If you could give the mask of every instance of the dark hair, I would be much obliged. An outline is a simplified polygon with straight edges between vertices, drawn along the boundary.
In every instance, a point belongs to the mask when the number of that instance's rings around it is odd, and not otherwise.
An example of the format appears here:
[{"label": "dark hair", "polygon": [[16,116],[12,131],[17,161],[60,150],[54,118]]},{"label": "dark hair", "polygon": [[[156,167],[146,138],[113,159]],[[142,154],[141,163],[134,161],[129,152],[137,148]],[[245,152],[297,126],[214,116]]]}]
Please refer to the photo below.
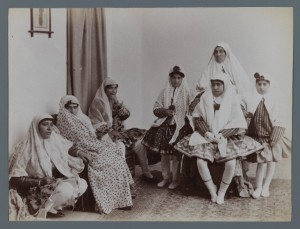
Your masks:
[{"label": "dark hair", "polygon": [[52,121],[53,124],[53,118],[45,118],[41,120],[38,124],[39,127],[40,123],[42,123],[44,121]]},{"label": "dark hair", "polygon": [[106,85],[104,89],[106,90],[112,86],[112,85],[116,85],[118,89],[118,84],[112,84],[110,85]]},{"label": "dark hair", "polygon": [[174,66],[172,70],[169,74],[170,78],[171,77],[175,74],[177,74],[181,75],[182,79],[183,77],[184,79],[185,75],[182,71],[182,70],[179,66],[175,65],[177,66]]},{"label": "dark hair", "polygon": [[214,48],[214,52],[212,53],[215,53],[216,48],[220,47],[221,48],[224,50],[225,54],[226,55],[227,55],[226,50],[221,46],[217,46]]},{"label": "dark hair", "polygon": [[65,105],[65,108],[68,108],[70,106],[68,105],[75,104],[78,106],[79,104],[72,102],[72,100],[69,100]]},{"label": "dark hair", "polygon": [[224,87],[224,82],[221,80],[217,79],[215,80],[211,80],[211,84],[213,82],[219,82],[223,84]]},{"label": "dark hair", "polygon": [[256,79],[256,83],[258,83],[260,81],[265,81],[270,84],[270,81],[266,79],[265,78],[264,76],[257,72],[254,74],[254,78]]}]

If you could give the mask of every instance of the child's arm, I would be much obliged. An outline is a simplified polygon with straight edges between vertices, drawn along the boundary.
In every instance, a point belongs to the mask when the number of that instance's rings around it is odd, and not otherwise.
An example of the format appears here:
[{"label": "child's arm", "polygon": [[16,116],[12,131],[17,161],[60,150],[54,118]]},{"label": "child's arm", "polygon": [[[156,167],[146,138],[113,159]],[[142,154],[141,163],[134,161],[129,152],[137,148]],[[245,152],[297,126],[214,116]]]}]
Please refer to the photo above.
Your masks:
[{"label": "child's arm", "polygon": [[220,133],[224,136],[223,137],[227,138],[231,136],[235,135],[239,132],[239,128],[232,128],[230,129],[224,129],[219,132]]},{"label": "child's arm", "polygon": [[278,143],[279,140],[283,137],[285,130],[285,128],[283,127],[278,126],[274,126],[270,137],[270,142],[271,146],[273,146]]},{"label": "child's arm", "polygon": [[205,136],[206,132],[209,132],[209,128],[207,124],[203,119],[202,117],[195,117],[194,120],[195,130],[199,132],[201,134],[199,135]]}]

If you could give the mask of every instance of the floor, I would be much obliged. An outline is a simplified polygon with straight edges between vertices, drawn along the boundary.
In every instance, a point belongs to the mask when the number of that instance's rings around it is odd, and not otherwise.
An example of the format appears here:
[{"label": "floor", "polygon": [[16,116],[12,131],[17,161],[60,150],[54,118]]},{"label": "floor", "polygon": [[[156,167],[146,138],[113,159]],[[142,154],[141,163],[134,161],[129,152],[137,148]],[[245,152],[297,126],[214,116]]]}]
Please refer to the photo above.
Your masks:
[{"label": "floor", "polygon": [[[150,184],[141,180],[141,169],[136,165],[136,183],[138,196],[134,201],[134,205],[133,209],[129,211],[115,210],[109,215],[101,215],[97,213],[93,213],[70,211],[63,211],[67,215],[58,221],[289,221],[291,216],[291,159],[285,159],[278,164],[274,178],[271,185],[271,196],[268,198],[261,198],[257,200],[250,198],[244,198],[234,197],[225,201],[225,204],[219,205],[211,203],[208,197],[202,197],[198,195],[186,195],[179,190],[171,191],[167,189],[158,189],[155,184]],[[252,164],[248,175],[255,178],[255,164]],[[150,167],[153,170],[160,170],[160,165],[159,163]]]}]

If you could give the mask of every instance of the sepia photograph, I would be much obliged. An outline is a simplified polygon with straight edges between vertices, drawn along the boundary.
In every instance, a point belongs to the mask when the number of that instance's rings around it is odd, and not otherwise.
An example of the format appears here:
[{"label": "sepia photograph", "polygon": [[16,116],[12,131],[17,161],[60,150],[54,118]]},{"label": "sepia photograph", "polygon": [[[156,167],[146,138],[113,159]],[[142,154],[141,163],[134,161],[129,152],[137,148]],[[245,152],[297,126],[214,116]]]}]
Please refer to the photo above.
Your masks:
[{"label": "sepia photograph", "polygon": [[201,222],[292,222],[292,174],[293,26],[293,7],[170,7],[166,8],[10,8],[8,12],[8,78],[9,82],[8,165],[9,206],[7,210],[10,221],[94,221]]}]

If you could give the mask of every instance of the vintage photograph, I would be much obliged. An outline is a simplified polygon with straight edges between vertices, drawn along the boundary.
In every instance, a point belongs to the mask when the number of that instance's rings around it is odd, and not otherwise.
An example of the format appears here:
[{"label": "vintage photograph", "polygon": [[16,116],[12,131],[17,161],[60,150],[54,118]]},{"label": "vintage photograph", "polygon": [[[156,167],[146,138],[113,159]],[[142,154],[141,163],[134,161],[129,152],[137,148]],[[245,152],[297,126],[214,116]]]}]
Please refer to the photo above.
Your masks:
[{"label": "vintage photograph", "polygon": [[108,221],[243,222],[290,222],[292,213],[292,186],[291,165],[293,62],[293,7],[176,7],[170,8],[10,8],[8,21],[9,63],[9,186],[9,221]]}]

